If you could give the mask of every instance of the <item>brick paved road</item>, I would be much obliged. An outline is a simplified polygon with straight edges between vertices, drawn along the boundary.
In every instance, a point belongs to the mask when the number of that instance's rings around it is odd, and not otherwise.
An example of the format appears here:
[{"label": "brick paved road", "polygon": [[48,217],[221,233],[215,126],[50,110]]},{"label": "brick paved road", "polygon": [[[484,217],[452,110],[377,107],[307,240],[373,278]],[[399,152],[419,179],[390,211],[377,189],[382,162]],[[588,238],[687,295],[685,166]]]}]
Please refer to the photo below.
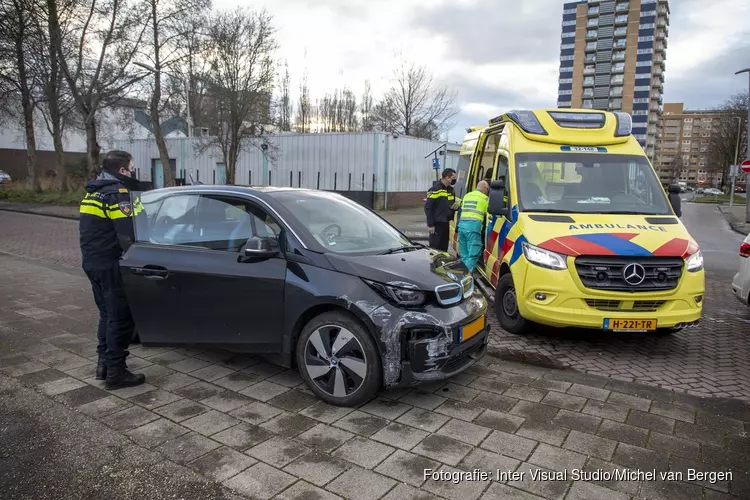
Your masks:
[{"label": "brick paved road", "polygon": [[[669,338],[656,338],[638,334],[605,335],[599,332],[571,331],[545,329],[526,337],[515,336],[502,330],[492,313],[493,331],[491,345],[493,352],[502,358],[547,366],[565,367],[618,379],[657,385],[700,395],[726,396],[750,400],[750,310],[735,300],[726,280],[709,279],[702,327],[677,333]],[[75,268],[80,267],[80,257],[77,245],[77,223],[73,221],[0,211],[0,252],[22,255]],[[696,221],[706,227],[690,227],[700,241],[705,237],[720,240],[723,233],[715,233],[727,225],[715,208],[693,204],[702,216]],[[726,279],[728,266],[722,261],[728,256],[713,242],[706,255],[710,275],[719,274]],[[719,229],[707,230],[714,223]],[[688,224],[696,224],[695,220],[687,220]]]},{"label": "brick paved road", "polygon": [[[186,466],[247,498],[462,499],[538,498],[557,499],[721,499],[750,498],[750,405],[736,400],[706,398],[569,371],[527,366],[487,356],[482,363],[448,381],[382,393],[378,398],[355,409],[334,408],[316,400],[293,371],[286,371],[257,357],[197,349],[131,348],[130,366],[148,375],[147,385],[107,393],[94,378],[94,323],[87,283],[79,271],[0,254],[0,408],[17,395],[7,376],[92,420],[124,435],[138,447],[139,463],[159,463],[162,471]],[[683,480],[574,480],[574,470],[599,470],[681,471]],[[496,481],[425,481],[423,470],[526,472],[522,479],[503,477]],[[13,437],[0,424],[0,450],[16,450],[13,460],[29,460],[28,443],[7,441]],[[40,419],[30,427],[43,428],[43,412],[24,415],[14,411],[0,417],[12,430],[20,425],[12,419]],[[732,472],[732,480],[706,481],[689,480],[688,469],[706,472]],[[0,473],[0,483],[11,499],[25,472],[15,467],[16,480]],[[537,470],[569,473],[565,480],[532,480],[530,473]],[[53,453],[45,466],[71,466],[65,453]],[[46,477],[37,475],[39,493],[54,490]],[[80,484],[82,498],[97,496]],[[103,465],[102,474],[118,474]]]}]

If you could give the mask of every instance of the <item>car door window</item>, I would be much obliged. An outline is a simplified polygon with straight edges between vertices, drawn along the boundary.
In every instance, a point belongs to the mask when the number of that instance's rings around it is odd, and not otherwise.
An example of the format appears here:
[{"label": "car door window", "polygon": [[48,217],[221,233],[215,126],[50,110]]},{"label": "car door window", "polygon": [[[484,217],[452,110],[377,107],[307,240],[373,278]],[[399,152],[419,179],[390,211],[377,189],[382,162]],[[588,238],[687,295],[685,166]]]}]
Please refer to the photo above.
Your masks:
[{"label": "car door window", "polygon": [[196,227],[196,210],[200,197],[196,195],[177,195],[166,198],[162,201],[157,213],[149,225],[148,238],[151,243],[165,245],[179,245],[188,244],[195,239]]}]

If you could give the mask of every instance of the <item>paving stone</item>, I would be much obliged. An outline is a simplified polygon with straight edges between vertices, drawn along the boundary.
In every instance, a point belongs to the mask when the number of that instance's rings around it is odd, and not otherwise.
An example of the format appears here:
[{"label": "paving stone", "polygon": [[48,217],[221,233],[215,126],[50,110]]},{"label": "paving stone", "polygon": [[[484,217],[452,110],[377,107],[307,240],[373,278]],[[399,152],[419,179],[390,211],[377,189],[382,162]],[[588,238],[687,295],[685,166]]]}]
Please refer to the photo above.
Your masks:
[{"label": "paving stone", "polygon": [[191,358],[187,356],[176,351],[165,351],[163,352],[157,353],[149,356],[148,358],[152,363],[156,363],[162,365],[171,365],[171,364],[186,360]]},{"label": "paving stone", "polygon": [[519,401],[509,413],[516,415],[532,420],[543,422],[549,422],[555,417],[560,410],[555,407],[543,404],[526,401]]},{"label": "paving stone", "polygon": [[655,401],[649,411],[654,414],[686,422],[691,424],[695,422],[695,410],[688,410],[671,404]]},{"label": "paving stone", "polygon": [[727,439],[727,447],[730,452],[734,452],[743,453],[750,457],[750,437],[746,436],[739,436],[732,434],[728,434]]},{"label": "paving stone", "polygon": [[558,393],[560,392],[550,391],[540,402],[544,404],[557,407],[575,411],[580,411],[584,406],[586,402],[586,398],[576,396],[568,394]]},{"label": "paving stone", "polygon": [[194,401],[201,401],[221,393],[225,392],[225,389],[207,382],[200,381],[174,390],[175,393],[181,396]]},{"label": "paving stone", "polygon": [[482,448],[510,457],[525,461],[531,456],[531,454],[538,444],[535,440],[525,438],[520,436],[499,431],[494,431],[481,445]]},{"label": "paving stone", "polygon": [[433,410],[445,401],[446,398],[436,394],[418,390],[415,390],[400,398],[401,402],[427,410]]},{"label": "paving stone", "polygon": [[314,427],[318,422],[313,419],[297,414],[285,412],[260,425],[263,428],[270,431],[279,436],[290,438],[294,437]]},{"label": "paving stone", "polygon": [[527,463],[523,463],[519,467],[516,472],[524,472],[521,480],[508,481],[508,486],[517,488],[543,497],[548,499],[561,500],[564,496],[568,488],[569,483],[565,481],[542,481],[534,478],[531,471],[542,471],[547,474],[553,474],[556,472]]},{"label": "paving stone", "polygon": [[94,418],[101,418],[123,410],[133,406],[131,403],[115,396],[107,395],[108,396],[82,405],[78,407],[78,411]]},{"label": "paving stone", "polygon": [[159,418],[156,414],[137,406],[133,406],[109,415],[101,419],[103,423],[118,431],[123,432],[139,427]]},{"label": "paving stone", "polygon": [[476,469],[492,473],[494,479],[495,471],[511,471],[516,469],[521,462],[519,460],[496,453],[477,448],[475,448],[459,463],[458,467],[467,471],[472,471]]},{"label": "paving stone", "polygon": [[518,399],[492,393],[480,393],[477,397],[472,400],[471,404],[478,407],[500,412],[509,412],[519,401]]},{"label": "paving stone", "polygon": [[227,376],[235,372],[235,370],[217,364],[213,364],[204,368],[190,372],[191,376],[208,382],[212,382]]},{"label": "paving stone", "polygon": [[82,388],[87,386],[87,384],[71,377],[60,379],[44,383],[39,385],[38,389],[47,395],[52,396],[65,393],[73,390]]},{"label": "paving stone", "polygon": [[236,354],[232,352],[221,349],[210,349],[208,350],[204,350],[201,352],[194,355],[195,358],[207,361],[213,363],[217,363],[231,358],[235,356]]},{"label": "paving stone", "polygon": [[610,460],[614,453],[617,443],[616,441],[573,430],[567,437],[563,447],[570,450],[606,460]]},{"label": "paving stone", "polygon": [[454,419],[444,425],[436,434],[448,436],[471,445],[478,446],[490,433],[492,429],[482,426]]},{"label": "paving stone", "polygon": [[169,375],[153,380],[152,384],[158,386],[167,391],[176,391],[180,389],[191,385],[199,381],[195,378],[183,373],[176,372]]},{"label": "paving stone", "polygon": [[401,423],[429,432],[435,432],[450,419],[449,417],[429,411],[418,408],[413,408],[399,418],[397,422]]},{"label": "paving stone", "polygon": [[305,454],[311,451],[307,446],[285,438],[277,437],[273,437],[246,450],[244,453],[277,467],[283,467]]},{"label": "paving stone", "polygon": [[675,420],[671,418],[661,416],[649,413],[642,412],[639,410],[633,410],[628,417],[627,422],[630,425],[650,429],[667,434],[671,434],[674,432],[675,424]]},{"label": "paving stone", "polygon": [[353,411],[332,424],[335,426],[366,437],[371,436],[388,424],[388,420],[358,411]]},{"label": "paving stone", "polygon": [[[480,497],[485,489],[487,489],[490,483],[489,481],[467,481],[453,482],[455,481],[434,480],[428,479],[421,488],[432,493],[454,499],[476,500]],[[458,470],[451,467],[443,467],[442,470],[448,473],[458,472]]]},{"label": "paving stone", "polygon": [[360,437],[355,437],[344,444],[333,453],[334,457],[346,460],[367,469],[372,469],[394,452],[395,448],[367,439]]},{"label": "paving stone", "polygon": [[607,400],[608,403],[615,404],[640,410],[646,412],[648,412],[653,401],[650,400],[619,392],[611,392],[609,397]]},{"label": "paving stone", "polygon": [[401,483],[391,490],[388,493],[382,500],[438,500],[438,497],[423,490],[418,489],[403,483]]},{"label": "paving stone", "polygon": [[594,400],[589,400],[581,411],[583,413],[620,422],[625,422],[630,410],[626,407],[598,401]]},{"label": "paving stone", "polygon": [[586,482],[580,481],[576,481],[573,485],[565,498],[568,500],[630,500],[630,495],[612,490],[601,486]]},{"label": "paving stone", "polygon": [[154,381],[159,379],[179,372],[176,372],[164,366],[156,364],[152,364],[139,370],[139,372],[145,376],[147,380],[151,381],[152,385],[161,386]]},{"label": "paving stone", "polygon": [[290,390],[269,400],[268,403],[275,406],[291,412],[298,412],[314,404],[320,400],[313,395],[297,390]]},{"label": "paving stone", "polygon": [[329,492],[321,489],[304,481],[299,481],[275,497],[276,499],[283,500],[305,500],[309,499],[322,500],[338,500],[340,497]]},{"label": "paving stone", "polygon": [[483,409],[463,402],[451,400],[448,400],[435,409],[436,412],[447,416],[467,421],[473,421],[478,415],[482,413]]},{"label": "paving stone", "polygon": [[211,436],[211,438],[237,450],[244,451],[258,444],[274,437],[273,433],[260,427],[242,422],[235,426],[231,427]]},{"label": "paving stone", "polygon": [[[670,470],[682,473],[682,477],[683,481],[703,487],[729,493],[729,485],[730,481],[724,479],[720,480],[717,478],[712,481],[708,480],[709,475],[705,475],[706,479],[699,479],[696,476],[692,481],[688,472],[690,468],[695,472],[709,474],[719,472],[712,466],[704,464],[694,460],[685,459],[677,456],[672,456],[670,462]],[[739,470],[736,474],[742,474]],[[746,470],[745,474],[750,475]]]},{"label": "paving stone", "polygon": [[259,425],[270,420],[275,417],[283,413],[283,411],[264,403],[257,402],[253,402],[230,412],[230,415],[243,421],[255,425]]},{"label": "paving stone", "polygon": [[399,423],[391,423],[370,437],[373,440],[405,450],[410,450],[429,434],[422,430],[417,429],[413,427]]},{"label": "paving stone", "polygon": [[309,430],[297,436],[297,440],[303,443],[309,447],[315,449],[325,452],[329,452],[337,448],[350,439],[354,437],[354,434],[341,429],[324,424],[319,424]]},{"label": "paving stone", "polygon": [[320,487],[324,486],[335,478],[340,476],[344,472],[352,466],[349,463],[320,452],[313,451],[300,457],[285,467],[284,471],[288,472]]},{"label": "paving stone", "polygon": [[216,410],[227,413],[253,402],[252,399],[237,393],[230,391],[225,391],[200,401],[200,403]]},{"label": "paving stone", "polygon": [[153,410],[158,414],[178,423],[210,411],[210,408],[187,399],[182,399]]},{"label": "paving stone", "polygon": [[483,377],[479,377],[468,385],[472,388],[477,390],[481,393],[490,392],[490,393],[501,394],[511,387],[511,384],[503,382],[504,381]]},{"label": "paving stone", "polygon": [[603,402],[606,401],[610,394],[609,390],[574,383],[568,390],[567,393],[573,395],[582,397],[588,399],[598,400]]},{"label": "paving stone", "polygon": [[515,434],[557,446],[561,446],[566,437],[570,431],[568,429],[548,423],[531,420],[526,420],[519,430]]},{"label": "paving stone", "polygon": [[29,386],[38,386],[50,382],[62,379],[69,378],[64,372],[51,368],[43,370],[31,372],[17,377],[22,384]]},{"label": "paving stone", "polygon": [[354,411],[352,408],[334,406],[324,402],[325,401],[320,401],[300,411],[300,414],[318,420],[322,422],[331,424]]},{"label": "paving stone", "polygon": [[636,480],[627,480],[627,478],[620,480],[614,475],[615,471],[623,471],[620,473],[628,473],[626,471],[637,472],[637,469],[632,469],[610,462],[606,462],[597,458],[590,458],[583,470],[587,473],[592,474],[602,473],[599,471],[605,471],[611,474],[609,478],[601,475],[602,480],[594,480],[595,478],[591,477],[590,482],[603,487],[630,495],[637,496],[639,489],[640,481]]},{"label": "paving stone", "polygon": [[698,443],[670,435],[666,435],[658,432],[651,431],[648,443],[648,448],[664,454],[673,454],[690,459],[698,460],[700,456],[700,446]]},{"label": "paving stone", "polygon": [[562,408],[551,422],[556,425],[583,432],[595,433],[602,419],[596,416],[573,412]]},{"label": "paving stone", "polygon": [[210,436],[216,433],[238,424],[239,420],[225,414],[212,410],[202,414],[181,422],[182,425],[196,432],[205,436]]},{"label": "paving stone", "polygon": [[265,378],[270,377],[279,373],[280,373],[286,369],[277,365],[265,362],[260,362],[252,365],[242,370],[244,372],[260,376],[260,377]]},{"label": "paving stone", "polygon": [[[145,393],[156,390],[156,387],[147,383],[141,384],[141,385],[111,390],[107,392],[115,394],[119,397],[130,399]],[[102,387],[104,387],[104,381],[96,381],[97,383],[101,383]]]},{"label": "paving stone", "polygon": [[642,470],[650,470],[655,469],[658,471],[668,471],[668,460],[666,456],[651,450],[622,443],[618,443],[612,462],[631,468]]},{"label": "paving stone", "polygon": [[692,484],[679,482],[667,481],[644,481],[641,486],[641,491],[639,496],[647,499],[654,498],[671,500],[686,499],[696,499],[702,497],[702,489],[698,486]]},{"label": "paving stone", "polygon": [[47,369],[50,367],[38,361],[30,361],[24,363],[13,365],[6,365],[4,364],[0,371],[11,377],[18,377]]},{"label": "paving stone", "polygon": [[598,431],[598,435],[602,437],[645,448],[648,431],[649,430],[605,419],[602,423]]},{"label": "paving stone", "polygon": [[744,427],[743,423],[737,420],[714,414],[703,411],[698,411],[695,423],[706,427],[717,428],[721,428],[729,433],[733,433],[735,434],[744,432]]},{"label": "paving stone", "polygon": [[182,397],[172,393],[161,390],[153,390],[128,399],[131,401],[148,409],[154,409],[182,399]]},{"label": "paving stone", "polygon": [[245,496],[260,500],[267,500],[272,498],[290,486],[296,481],[295,477],[268,465],[263,463],[257,463],[239,474],[224,482],[225,486],[236,491]]},{"label": "paving stone", "polygon": [[267,379],[270,382],[290,388],[293,388],[298,386],[304,384],[304,382],[297,370],[287,370],[271,376]]},{"label": "paving stone", "polygon": [[434,434],[424,439],[419,445],[412,449],[412,453],[416,453],[449,465],[456,466],[472,450],[471,446],[446,436]]},{"label": "paving stone", "polygon": [[165,442],[183,435],[189,432],[189,430],[164,418],[160,418],[147,424],[127,432],[126,435],[130,437],[140,445],[149,448],[153,448]]},{"label": "paving stone", "polygon": [[409,410],[411,406],[400,402],[382,398],[378,398],[371,401],[360,408],[361,411],[390,420],[395,420]]},{"label": "paving stone", "polygon": [[394,480],[369,470],[353,467],[328,484],[327,488],[328,490],[345,498],[355,498],[359,500],[377,500],[397,484]]},{"label": "paving stone", "polygon": [[209,366],[212,364],[208,362],[203,360],[192,358],[188,358],[177,362],[166,365],[169,368],[176,371],[184,373],[191,373]]},{"label": "paving stone", "polygon": [[474,420],[474,423],[493,429],[513,433],[522,425],[525,419],[521,417],[507,413],[498,412],[493,410],[486,410]]},{"label": "paving stone", "polygon": [[376,396],[395,401],[400,399],[409,393],[414,391],[413,387],[409,386],[405,387],[392,387],[385,389],[381,389]]},{"label": "paving stone", "polygon": [[556,471],[569,471],[572,469],[582,469],[586,461],[586,456],[575,452],[562,449],[548,445],[544,443],[540,443],[531,456],[528,462]]},{"label": "paving stone", "polygon": [[441,396],[468,403],[473,399],[480,394],[479,390],[474,389],[461,385],[453,383],[447,383],[435,393]]},{"label": "paving stone", "polygon": [[266,402],[288,391],[289,388],[267,381],[261,381],[242,390],[239,393],[260,401]]},{"label": "paving stone", "polygon": [[512,387],[505,391],[504,396],[518,399],[534,403],[538,403],[543,400],[547,393],[545,390],[530,386],[514,385]]},{"label": "paving stone", "polygon": [[675,435],[682,438],[702,443],[709,444],[720,445],[723,447],[726,433],[723,427],[708,427],[687,423],[683,421],[677,421],[675,428]]},{"label": "paving stone", "polygon": [[239,392],[248,387],[261,381],[262,379],[255,375],[234,371],[226,376],[212,381],[213,384],[236,392]]},{"label": "paving stone", "polygon": [[258,462],[257,460],[227,447],[222,447],[211,451],[192,462],[189,465],[197,470],[202,474],[211,478],[217,481],[224,481],[240,473]]},{"label": "paving stone", "polygon": [[542,497],[499,483],[493,482],[481,498],[484,500],[540,500]]},{"label": "paving stone", "polygon": [[237,354],[229,358],[224,360],[218,361],[218,364],[231,368],[235,370],[242,370],[248,367],[256,364],[260,362],[260,359],[254,356],[246,354]]},{"label": "paving stone", "polygon": [[102,399],[109,397],[109,394],[105,391],[87,384],[82,387],[58,395],[56,399],[64,403],[74,407],[83,405]]},{"label": "paving stone", "polygon": [[375,471],[404,483],[419,487],[426,482],[424,478],[426,469],[438,470],[440,467],[440,463],[428,459],[402,450],[398,450],[374,469]]}]

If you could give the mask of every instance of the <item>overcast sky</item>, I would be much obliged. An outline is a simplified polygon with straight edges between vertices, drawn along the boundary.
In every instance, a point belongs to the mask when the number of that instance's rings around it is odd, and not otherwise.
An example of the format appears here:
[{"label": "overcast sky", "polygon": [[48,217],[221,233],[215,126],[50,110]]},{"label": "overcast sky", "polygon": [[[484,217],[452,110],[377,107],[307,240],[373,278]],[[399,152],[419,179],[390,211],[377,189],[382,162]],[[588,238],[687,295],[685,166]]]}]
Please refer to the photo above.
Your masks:
[{"label": "overcast sky", "polygon": [[[489,118],[512,108],[555,107],[556,101],[563,0],[256,0],[246,3],[242,0],[214,0],[217,8],[233,7],[242,3],[265,9],[274,17],[281,58],[288,60],[293,88],[297,88],[306,68],[312,98],[322,97],[326,92],[346,84],[360,96],[365,80],[369,78],[376,98],[388,88],[394,66],[399,57],[428,66],[436,77],[458,90],[462,111],[448,139],[460,142],[466,126],[485,124]],[[672,0],[666,64],[665,102],[684,102],[688,108],[707,108],[719,105],[731,94],[749,89],[747,75],[733,75],[736,71],[750,66],[750,0]]]}]

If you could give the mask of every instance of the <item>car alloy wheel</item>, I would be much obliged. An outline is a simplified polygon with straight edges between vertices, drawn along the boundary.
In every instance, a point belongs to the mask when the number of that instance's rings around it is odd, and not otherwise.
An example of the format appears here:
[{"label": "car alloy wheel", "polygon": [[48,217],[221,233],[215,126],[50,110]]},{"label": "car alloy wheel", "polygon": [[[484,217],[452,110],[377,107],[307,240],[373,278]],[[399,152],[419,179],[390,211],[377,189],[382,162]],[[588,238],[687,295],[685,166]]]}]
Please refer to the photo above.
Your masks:
[{"label": "car alloy wheel", "polygon": [[305,370],[316,386],[325,393],[336,398],[346,398],[355,394],[362,386],[367,375],[367,365],[368,361],[363,347],[354,334],[346,328],[336,325],[325,325],[318,328],[311,334],[306,343],[304,356]]}]

